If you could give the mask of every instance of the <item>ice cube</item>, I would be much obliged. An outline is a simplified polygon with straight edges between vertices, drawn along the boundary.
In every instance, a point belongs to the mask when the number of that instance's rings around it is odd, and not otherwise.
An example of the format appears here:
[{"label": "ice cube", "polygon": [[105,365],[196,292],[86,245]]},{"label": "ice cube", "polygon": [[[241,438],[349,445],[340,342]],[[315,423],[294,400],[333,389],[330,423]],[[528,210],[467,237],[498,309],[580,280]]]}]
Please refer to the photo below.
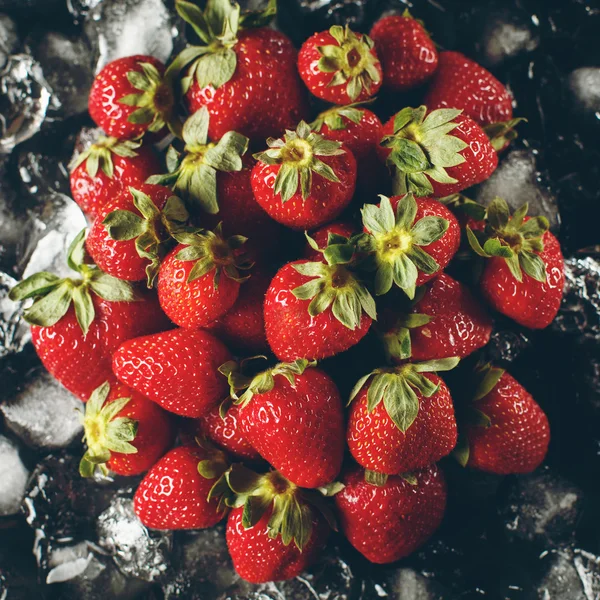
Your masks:
[{"label": "ice cube", "polygon": [[568,87],[572,97],[573,109],[577,116],[585,123],[589,124],[597,130],[600,130],[600,68],[596,67],[583,67],[572,71],[568,78]]},{"label": "ice cube", "polygon": [[399,568],[391,577],[391,588],[394,600],[450,600],[450,593],[441,586],[435,581],[424,577],[421,573],[411,568]]},{"label": "ice cube", "polygon": [[30,370],[19,379],[18,390],[0,404],[0,411],[3,415],[7,427],[25,443],[32,448],[52,450],[68,446],[75,440],[81,437],[82,431],[81,416],[83,412],[83,403],[60,385],[57,381],[52,378],[42,366]]},{"label": "ice cube", "polygon": [[25,322],[22,317],[23,309],[21,303],[12,301],[8,296],[11,289],[17,284],[16,280],[6,273],[0,272],[0,359],[10,354],[16,353],[21,351],[30,339],[30,328]]},{"label": "ice cube", "polygon": [[0,70],[4,67],[10,55],[16,53],[19,45],[19,40],[16,22],[9,16],[4,14],[0,14]]},{"label": "ice cube", "polygon": [[538,586],[537,592],[541,600],[597,600],[600,596],[600,560],[594,555],[578,549],[574,551],[569,548],[559,548],[545,552],[542,556],[542,564],[546,571]]},{"label": "ice cube", "polygon": [[67,4],[67,8],[69,12],[73,17],[75,22],[78,24],[86,17],[90,10],[94,8],[99,5],[102,0],[66,0]]},{"label": "ice cube", "polygon": [[171,21],[171,16],[163,0],[105,0],[88,12],[85,23],[85,31],[97,55],[97,61],[95,65],[95,73],[99,72],[106,64],[118,58],[137,54],[154,56],[165,63],[173,51],[175,37],[179,34]]},{"label": "ice cube", "polygon": [[503,363],[508,364],[514,361],[526,350],[532,346],[534,339],[530,331],[520,327],[506,319],[498,317],[495,328],[491,336],[488,345],[483,349],[486,359],[498,363]]},{"label": "ice cube", "polygon": [[19,455],[19,450],[16,444],[5,436],[0,435],[0,516],[6,516],[18,513],[24,496],[29,474]]}]

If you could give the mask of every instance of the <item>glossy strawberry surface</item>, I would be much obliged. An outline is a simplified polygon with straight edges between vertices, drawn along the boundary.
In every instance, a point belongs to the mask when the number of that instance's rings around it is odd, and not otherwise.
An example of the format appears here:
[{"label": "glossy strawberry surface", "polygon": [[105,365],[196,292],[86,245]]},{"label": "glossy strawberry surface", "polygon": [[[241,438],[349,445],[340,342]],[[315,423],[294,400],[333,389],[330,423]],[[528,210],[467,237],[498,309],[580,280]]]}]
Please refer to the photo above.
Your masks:
[{"label": "glossy strawberry surface", "polygon": [[375,486],[365,482],[363,469],[354,469],[341,478],[345,486],[335,497],[340,528],[351,544],[372,563],[383,564],[394,562],[410,554],[425,543],[439,526],[444,515],[446,504],[446,484],[442,471],[434,464],[413,474],[416,479],[415,486],[399,476],[390,476],[384,486]]},{"label": "glossy strawberry surface", "polygon": [[365,336],[373,320],[363,312],[360,324],[353,331],[337,320],[330,308],[312,318],[308,312],[310,301],[296,298],[292,291],[313,278],[299,274],[292,265],[308,261],[296,261],[283,266],[273,279],[265,297],[264,311],[267,340],[272,351],[279,360],[291,362],[297,358],[305,358],[318,360],[333,356],[348,349],[356,344]]},{"label": "glossy strawberry surface", "polygon": [[200,330],[173,329],[160,334],[136,338],[120,346],[113,356],[113,368],[117,377],[128,386],[135,389],[167,410],[183,416],[198,417],[205,415],[227,396],[227,381],[218,371],[219,366],[232,358],[228,350],[213,334]]},{"label": "glossy strawberry surface", "polygon": [[185,96],[191,114],[203,106],[207,107],[210,114],[209,137],[214,140],[220,139],[226,132],[234,130],[262,144],[267,137],[281,135],[286,128],[291,129],[308,114],[305,93],[296,69],[296,52],[290,40],[281,33],[265,27],[245,30],[238,32],[238,41],[233,48],[237,58],[236,70],[232,78],[216,90],[211,86],[201,89],[195,80]]},{"label": "glossy strawberry surface", "polygon": [[[334,234],[348,238],[357,232],[357,228],[352,224],[347,222],[338,221],[330,223],[310,232],[311,237],[317,244],[320,249],[326,248],[328,244],[329,233]],[[304,258],[310,261],[323,261],[324,257],[322,253],[312,248],[307,242],[304,248]]]},{"label": "glossy strawberry surface", "polygon": [[137,516],[145,526],[154,529],[196,529],[212,527],[224,517],[226,513],[217,511],[217,502],[214,498],[208,502],[207,497],[216,480],[207,479],[198,473],[198,463],[211,457],[205,450],[197,446],[181,446],[170,451],[150,470],[139,485],[134,498],[134,506]]},{"label": "glossy strawberry surface", "polygon": [[155,295],[149,292],[142,295],[142,300],[138,302],[111,302],[92,296],[96,315],[85,337],[77,321],[73,307],[55,325],[47,327],[31,326],[32,340],[37,353],[47,370],[66,388],[83,400],[87,400],[90,394],[105,381],[112,379],[111,359],[113,353],[121,343],[132,338],[161,331],[168,328],[170,324],[160,309]]}]

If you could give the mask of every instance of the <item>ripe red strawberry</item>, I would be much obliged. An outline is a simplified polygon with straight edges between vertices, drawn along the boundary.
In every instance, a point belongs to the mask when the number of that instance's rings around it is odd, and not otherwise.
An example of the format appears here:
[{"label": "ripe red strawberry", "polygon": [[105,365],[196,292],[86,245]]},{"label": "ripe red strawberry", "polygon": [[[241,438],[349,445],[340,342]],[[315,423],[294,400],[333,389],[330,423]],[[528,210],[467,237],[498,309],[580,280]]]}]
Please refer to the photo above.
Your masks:
[{"label": "ripe red strawberry", "polygon": [[69,266],[81,275],[81,279],[71,278],[62,279],[50,273],[42,272],[25,279],[11,290],[10,297],[14,300],[35,299],[33,305],[25,311],[24,317],[32,326],[32,340],[37,353],[47,370],[70,391],[85,401],[98,386],[112,378],[111,355],[121,343],[131,338],[163,330],[170,325],[160,308],[154,294],[148,293],[137,295],[130,285],[104,273],[91,264],[85,262],[84,230],[78,235],[69,249],[68,258]]},{"label": "ripe red strawberry", "polygon": [[312,262],[301,260],[290,263],[281,268],[273,279],[265,297],[264,311],[267,339],[272,351],[279,360],[291,361],[297,358],[305,358],[317,360],[333,356],[348,349],[358,343],[366,334],[376,316],[375,302],[366,288],[353,272],[354,246],[346,240],[340,244],[335,243],[322,251],[325,261],[319,260]]},{"label": "ripe red strawberry", "polygon": [[114,60],[105,66],[95,78],[89,94],[88,105],[90,115],[96,124],[109,135],[121,140],[139,138],[147,132],[156,134],[163,133],[168,125],[176,135],[178,130],[174,115],[175,100],[170,84],[164,78],[165,67],[161,61],[151,56],[135,55]]},{"label": "ripe red strawberry", "polygon": [[425,105],[415,109],[406,107],[390,119],[383,127],[384,137],[380,146],[380,158],[386,162],[394,173],[394,184],[396,192],[411,191],[420,196],[432,195],[441,199],[487,179],[497,167],[498,157],[486,134],[480,126],[458,109],[441,109],[429,111]]},{"label": "ripe red strawberry", "polygon": [[227,131],[235,130],[255,141],[263,141],[267,136],[280,135],[285,128],[290,128],[306,116],[308,108],[304,90],[296,69],[297,54],[290,40],[283,34],[265,26],[275,15],[276,3],[272,2],[261,12],[240,13],[239,5],[228,0],[208,0],[203,14],[194,3],[177,0],[176,7],[180,16],[193,27],[205,45],[185,48],[168,70],[178,72],[187,67],[182,83],[190,114],[206,106],[211,116],[209,136],[213,140],[221,138]]},{"label": "ripe red strawberry", "polygon": [[188,216],[183,203],[166,187],[148,184],[143,184],[123,192],[100,209],[86,240],[86,247],[96,265],[105,272],[120,279],[132,281],[146,280],[151,288],[171,236],[167,233],[183,226]]},{"label": "ripe red strawberry", "polygon": [[326,543],[334,519],[318,493],[299,489],[276,471],[261,476],[254,474],[240,465],[234,465],[228,476],[230,488],[238,494],[228,520],[226,535],[228,548],[236,571],[245,580],[256,584],[290,579],[299,575],[317,559],[319,553]]},{"label": "ripe red strawberry", "polygon": [[231,355],[226,347],[213,335],[203,330],[184,329],[180,328],[158,334],[132,339],[120,346],[113,356],[113,370],[118,379],[169,411],[183,416],[200,417],[206,414],[227,396],[227,383],[217,370],[220,365],[231,359]]},{"label": "ripe red strawberry", "polygon": [[387,294],[394,284],[401,288],[411,300],[415,294],[416,286],[423,284],[440,274],[456,253],[460,244],[460,227],[456,218],[444,205],[435,200],[427,198],[416,198],[410,193],[403,196],[396,196],[389,198],[382,196],[379,206],[367,204],[362,209],[363,222],[365,233],[358,242],[359,248],[373,257],[376,265],[375,290],[377,295]]},{"label": "ripe red strawberry", "polygon": [[252,186],[255,199],[272,218],[286,226],[297,229],[305,229],[317,227],[336,218],[350,202],[354,193],[357,170],[356,161],[350,151],[343,148],[340,143],[325,139],[312,131],[303,120],[294,131],[287,131],[283,139],[268,139],[269,150],[254,155],[258,162],[252,171]]},{"label": "ripe red strawberry", "polygon": [[88,448],[80,463],[80,474],[85,477],[92,477],[97,466],[105,474],[110,470],[121,475],[136,475],[148,470],[171,446],[175,438],[175,427],[171,416],[155,404],[136,392],[118,383],[111,384],[107,381],[92,393],[85,409],[84,425],[85,439]]},{"label": "ripe red strawberry", "polygon": [[[325,261],[323,251],[329,244],[338,240],[337,236],[348,239],[356,232],[356,227],[352,224],[340,221],[327,224],[311,232],[310,237],[313,241],[306,243],[304,251],[304,258],[310,261]],[[312,246],[317,245],[318,250]]]},{"label": "ripe red strawberry", "polygon": [[526,218],[528,204],[522,205],[511,218],[507,202],[497,197],[488,208],[484,230],[477,233],[467,226],[467,235],[472,248],[478,255],[488,258],[480,282],[481,291],[488,302],[497,310],[524,326],[533,329],[543,329],[552,322],[558,311],[562,300],[564,284],[564,262],[559,242],[548,230],[548,220],[544,217]]},{"label": "ripe red strawberry", "polygon": [[101,208],[131,186],[136,187],[143,183],[152,175],[160,170],[160,164],[152,148],[132,141],[120,141],[115,138],[100,138],[96,143],[79,155],[72,165],[70,177],[70,185],[73,199],[89,217],[94,217],[100,212]]},{"label": "ripe red strawberry", "polygon": [[402,314],[396,309],[391,309],[388,319],[390,325],[381,327],[388,354],[393,362],[402,362],[408,358],[418,361],[424,361],[454,357],[463,358],[486,345],[489,341],[492,330],[492,320],[467,287],[444,273],[428,284],[421,298],[416,301],[408,313]]},{"label": "ripe red strawberry", "polygon": [[239,413],[241,431],[246,439],[259,454],[294,484],[308,488],[322,487],[333,481],[340,469],[344,451],[344,416],[340,395],[334,382],[322,370],[314,368],[305,360],[298,360],[293,363],[281,363],[253,377],[246,377],[241,370],[241,366],[232,361],[221,366],[220,370],[229,380],[233,401],[241,406]]},{"label": "ripe red strawberry", "polygon": [[350,396],[352,402],[347,429],[347,443],[353,457],[365,469],[389,475],[399,474],[425,467],[447,455],[454,449],[457,439],[457,429],[451,395],[443,380],[432,372],[452,369],[458,362],[457,357],[442,360],[403,365],[399,367],[378,369],[359,380]]},{"label": "ripe red strawberry", "polygon": [[413,18],[406,10],[403,15],[391,15],[378,20],[371,29],[370,35],[373,40],[383,68],[383,82],[384,86],[394,91],[406,91],[421,85],[431,78],[438,65],[438,53],[434,43],[420,21]]},{"label": "ripe red strawberry", "polygon": [[162,308],[172,321],[182,327],[204,327],[227,313],[235,303],[238,297],[241,283],[248,277],[242,277],[238,269],[247,270],[252,266],[238,250],[247,239],[241,236],[234,236],[225,241],[219,225],[214,231],[200,230],[195,233],[180,232],[173,235],[179,243],[166,257],[160,266],[158,278],[158,296]]},{"label": "ripe red strawberry", "polygon": [[197,421],[196,430],[202,437],[206,437],[219,447],[226,451],[228,455],[234,459],[245,461],[256,462],[261,460],[261,456],[246,439],[241,431],[240,406],[232,404],[230,400],[226,400],[221,405],[214,408],[208,413]]},{"label": "ripe red strawberry", "polygon": [[354,469],[341,479],[345,486],[334,498],[342,531],[352,545],[371,562],[379,564],[391,563],[407,556],[424,544],[440,525],[445,511],[447,497],[445,478],[436,465],[432,465],[414,473],[405,479],[400,476],[390,476],[383,485],[377,486],[365,481],[365,472],[361,469]]},{"label": "ripe red strawberry", "polygon": [[222,317],[207,326],[212,331],[231,348],[250,354],[264,353],[269,350],[265,329],[263,305],[266,292],[272,279],[272,272],[254,268],[251,277],[241,286],[238,298],[232,308]]},{"label": "ripe red strawberry", "polygon": [[382,82],[382,69],[371,39],[363,34],[356,34],[347,26],[334,25],[327,31],[315,33],[304,42],[298,54],[298,71],[307,88],[317,97],[335,104],[344,105],[351,102],[364,101],[377,94]]},{"label": "ripe red strawberry", "polygon": [[229,466],[223,453],[207,447],[189,445],[176,448],[167,453],[146,475],[137,489],[134,499],[134,509],[141,522],[147,527],[153,529],[196,529],[212,527],[226,515],[226,507],[222,499],[222,490],[227,487],[223,475]]},{"label": "ripe red strawberry", "polygon": [[461,439],[455,453],[458,460],[463,465],[498,474],[528,473],[536,469],[543,461],[546,455],[550,439],[550,430],[546,415],[530,394],[510,375],[503,370],[485,365],[478,368],[476,381],[477,385],[473,400],[464,418],[464,422],[459,422],[461,429]]}]

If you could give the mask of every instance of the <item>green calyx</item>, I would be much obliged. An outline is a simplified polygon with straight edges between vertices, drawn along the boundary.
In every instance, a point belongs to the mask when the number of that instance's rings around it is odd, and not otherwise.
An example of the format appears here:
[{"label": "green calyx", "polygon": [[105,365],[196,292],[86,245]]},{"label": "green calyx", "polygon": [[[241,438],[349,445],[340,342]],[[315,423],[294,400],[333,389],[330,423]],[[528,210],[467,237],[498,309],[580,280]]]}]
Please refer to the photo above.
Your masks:
[{"label": "green calyx", "polygon": [[250,361],[259,360],[267,360],[265,356],[256,356],[244,360],[239,363],[233,360],[225,363],[219,367],[219,372],[227,377],[231,398],[236,405],[247,406],[255,395],[269,392],[275,387],[275,376],[283,376],[293,388],[295,386],[295,378],[303,374],[306,369],[316,366],[316,361],[310,361],[306,359],[298,359],[291,363],[280,363],[253,376],[244,374]]},{"label": "green calyx", "polygon": [[542,239],[549,228],[549,221],[544,217],[540,216],[524,220],[528,210],[527,202],[511,215],[507,202],[500,198],[495,198],[488,207],[485,222],[485,228],[483,232],[475,232],[467,225],[466,230],[469,243],[475,253],[485,258],[498,257],[503,258],[517,282],[523,282],[523,272],[539,282],[547,282],[546,266],[539,254],[545,248]]},{"label": "green calyx", "polygon": [[172,81],[176,80],[183,69],[189,66],[186,76],[180,79],[183,93],[187,91],[195,79],[201,89],[211,86],[216,90],[229,81],[236,71],[237,57],[234,48],[238,40],[237,36],[240,29],[265,26],[276,16],[276,0],[269,0],[268,5],[262,10],[242,13],[239,4],[230,2],[230,0],[207,0],[204,12],[194,3],[183,0],[176,0],[176,9],[180,17],[191,26],[204,45],[187,47],[177,56],[167,70],[166,78]]},{"label": "green calyx", "polygon": [[48,327],[57,323],[67,312],[72,303],[77,320],[85,336],[95,317],[95,311],[92,298],[92,293],[107,301],[131,302],[137,299],[133,287],[128,283],[104,273],[94,265],[86,263],[85,238],[85,228],[76,237],[69,248],[67,261],[70,268],[82,276],[78,279],[66,278],[62,279],[52,273],[42,272],[32,275],[18,284],[11,290],[9,297],[15,301],[33,298],[34,302],[24,313],[24,317],[29,324]]},{"label": "green calyx", "polygon": [[71,172],[85,162],[85,167],[87,172],[90,177],[95,178],[99,169],[109,178],[112,179],[114,175],[114,167],[112,158],[112,154],[126,158],[133,158],[137,156],[136,150],[141,146],[141,142],[137,141],[129,140],[122,141],[112,137],[100,137],[98,141],[83,152],[74,160],[70,166]]},{"label": "green calyx", "polygon": [[510,120],[502,122],[495,122],[483,127],[484,131],[490,140],[491,145],[497,152],[501,150],[511,142],[517,138],[518,134],[515,128],[520,122],[527,122],[527,119],[521,118],[515,118]]},{"label": "green calyx", "polygon": [[446,168],[462,164],[466,160],[460,153],[468,146],[464,141],[450,134],[458,125],[454,120],[463,111],[455,109],[437,109],[427,114],[427,106],[421,106],[415,109],[408,107],[403,109],[394,116],[394,134],[383,137],[380,145],[391,150],[386,163],[394,169],[394,194],[400,194],[409,191],[418,196],[426,196],[433,193],[431,180],[444,184],[457,183],[456,179],[448,175]]},{"label": "green calyx", "polygon": [[375,43],[365,34],[358,36],[347,27],[336,25],[330,28],[329,33],[338,44],[322,46],[317,48],[321,56],[316,67],[323,73],[332,73],[333,75],[328,87],[345,85],[348,97],[353,101],[357,99],[363,89],[370,95],[372,84],[380,84],[381,76],[377,68],[379,61],[372,51]]},{"label": "green calyx", "polygon": [[197,206],[209,214],[217,214],[219,210],[217,194],[217,171],[226,172],[239,171],[243,168],[242,157],[247,150],[249,141],[246,137],[233,131],[227,133],[216,143],[208,143],[209,114],[205,106],[188,118],[183,126],[182,134],[185,145],[185,155],[180,155],[172,145],[169,149],[166,158],[168,173],[160,175],[152,175],[146,182],[167,186],[193,206]]},{"label": "green calyx", "polygon": [[305,548],[311,537],[315,510],[321,512],[332,528],[336,529],[335,519],[331,510],[318,491],[299,488],[276,471],[263,474],[257,474],[240,464],[235,464],[226,475],[229,487],[236,496],[230,505],[237,508],[243,507],[242,524],[246,530],[255,526],[270,508],[271,513],[267,526],[267,531],[270,538],[275,539],[279,536],[286,547],[293,542],[300,551]]},{"label": "green calyx", "polygon": [[151,262],[146,266],[147,281],[147,287],[152,288],[161,263],[168,249],[173,235],[181,231],[188,221],[189,215],[182,200],[175,196],[170,197],[162,210],[158,209],[148,195],[130,186],[129,190],[132,195],[134,204],[139,214],[125,210],[115,210],[108,214],[103,221],[105,228],[112,239],[119,241],[125,241],[135,239],[135,247],[139,256]]},{"label": "green calyx", "polygon": [[138,452],[137,448],[131,443],[136,437],[139,422],[131,418],[118,416],[132,398],[119,398],[109,403],[106,402],[110,391],[110,384],[106,382],[93,391],[86,405],[83,419],[84,433],[84,439],[88,448],[80,462],[79,471],[83,477],[92,477],[98,468],[103,475],[108,475],[106,464],[111,459],[111,452],[122,454],[134,454]]},{"label": "green calyx", "polygon": [[322,156],[334,156],[344,154],[345,150],[341,149],[341,143],[326,139],[311,130],[310,126],[302,120],[298,125],[296,131],[287,130],[283,139],[267,139],[268,150],[254,155],[257,160],[268,165],[280,165],[274,184],[274,195],[280,194],[283,204],[291,199],[297,192],[299,186],[304,201],[311,192],[313,172],[330,181],[339,183],[339,179],[331,167],[317,157]]},{"label": "green calyx", "polygon": [[377,316],[375,301],[366,287],[354,273],[353,262],[356,247],[353,241],[338,235],[330,234],[327,247],[321,250],[313,239],[306,235],[311,247],[324,255],[326,263],[319,261],[294,264],[293,268],[302,275],[313,278],[310,281],[292,290],[294,297],[303,300],[311,300],[308,309],[310,316],[315,317],[330,308],[335,318],[347,328],[353,330],[360,327],[363,313],[367,314],[371,319],[376,320]]},{"label": "green calyx", "polygon": [[[365,468],[364,477],[365,482],[378,487],[382,487],[385,486],[388,480],[389,476],[386,474],[366,469]],[[409,472],[398,475],[403,479],[409,484],[414,486],[418,484],[417,477],[412,473]]]},{"label": "green calyx", "polygon": [[409,298],[414,298],[418,273],[433,274],[439,270],[439,264],[421,248],[440,239],[448,229],[449,223],[446,219],[434,216],[426,216],[416,222],[417,204],[413,196],[410,192],[398,202],[395,214],[389,198],[382,196],[380,205],[365,205],[362,210],[363,223],[368,233],[363,234],[359,241],[359,247],[374,259],[376,268],[375,283],[375,294],[380,295],[387,294],[394,283],[404,291]]},{"label": "green calyx", "polygon": [[233,500],[234,496],[228,484],[227,475],[231,467],[230,463],[225,453],[215,447],[211,442],[204,438],[196,438],[196,443],[208,453],[208,457],[197,464],[198,473],[206,479],[215,480],[207,496],[207,501],[217,500],[217,512],[223,512],[228,508],[233,506]]},{"label": "green calyx", "polygon": [[353,401],[370,378],[367,395],[367,410],[370,414],[382,401],[388,415],[399,430],[405,433],[415,420],[419,410],[419,401],[415,390],[425,397],[430,398],[438,392],[439,386],[420,373],[444,371],[452,370],[460,362],[458,357],[449,358],[405,365],[398,367],[377,369],[361,378],[356,384],[351,393],[349,403]]},{"label": "green calyx", "polygon": [[446,197],[437,199],[443,204],[449,208],[454,212],[459,212],[477,221],[483,220],[487,213],[486,207],[460,193],[456,193]]},{"label": "green calyx", "polygon": [[360,123],[364,115],[364,111],[360,110],[359,106],[363,106],[370,103],[371,101],[356,103],[343,106],[335,106],[319,114],[315,120],[310,125],[311,129],[319,133],[325,124],[331,131],[337,131],[346,129],[348,125],[348,121],[356,124]]},{"label": "green calyx", "polygon": [[172,235],[178,242],[187,246],[176,254],[175,258],[180,261],[194,261],[195,263],[188,276],[187,282],[190,283],[214,270],[213,282],[214,288],[218,288],[220,280],[223,275],[234,281],[241,283],[247,280],[251,275],[242,276],[239,272],[248,270],[254,265],[240,249],[248,239],[238,235],[223,238],[221,222],[214,231],[200,230],[193,232],[177,232]]},{"label": "green calyx", "polygon": [[134,88],[139,91],[122,97],[118,101],[122,104],[137,108],[128,116],[128,121],[135,124],[148,125],[148,131],[155,133],[161,131],[166,125],[175,136],[181,136],[181,125],[174,112],[175,104],[175,97],[171,86],[171,82],[162,76],[153,64],[146,62],[138,62],[143,71],[134,70],[127,72],[127,79]]},{"label": "green calyx", "polygon": [[414,313],[399,316],[393,329],[383,334],[383,342],[388,358],[403,360],[409,359],[412,355],[411,330],[422,327],[432,321],[432,317],[424,314]]}]

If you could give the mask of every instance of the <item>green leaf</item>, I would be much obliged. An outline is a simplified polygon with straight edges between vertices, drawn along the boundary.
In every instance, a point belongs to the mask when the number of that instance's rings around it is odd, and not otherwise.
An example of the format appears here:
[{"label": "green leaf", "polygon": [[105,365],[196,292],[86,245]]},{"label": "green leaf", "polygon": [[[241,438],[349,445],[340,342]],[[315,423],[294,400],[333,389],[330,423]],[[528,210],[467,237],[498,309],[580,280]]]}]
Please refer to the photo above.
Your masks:
[{"label": "green leaf", "polygon": [[77,320],[84,334],[87,335],[89,328],[95,317],[95,311],[92,299],[87,287],[81,286],[82,285],[74,287],[72,297],[74,308]]},{"label": "green leaf", "polygon": [[413,261],[406,254],[401,254],[396,257],[393,264],[393,278],[396,285],[404,290],[413,290],[412,294],[414,297],[414,289],[416,285],[416,281],[418,276],[418,271]]},{"label": "green leaf", "polygon": [[412,346],[409,328],[402,327],[384,335],[385,348],[388,355],[393,358],[402,359],[407,359],[411,357],[412,353]]},{"label": "green leaf", "polygon": [[514,253],[510,256],[504,258],[505,261],[510,271],[513,276],[518,282],[522,282],[523,279],[520,265],[519,256]]},{"label": "green leaf", "polygon": [[56,324],[67,312],[72,300],[73,290],[74,286],[69,280],[65,280],[43,297],[35,301],[33,305],[24,312],[24,317],[28,323],[35,325],[47,327]]},{"label": "green leaf", "polygon": [[225,48],[222,50],[202,56],[198,59],[198,67],[196,71],[196,79],[199,86],[203,89],[209,85],[217,89],[229,81],[233,76],[236,69],[237,57],[235,51],[231,49]]},{"label": "green leaf", "polygon": [[476,235],[470,227],[471,226],[467,225],[466,230],[467,237],[469,244],[475,253],[480,256],[485,258],[489,258],[490,256],[484,249],[481,245]]},{"label": "green leaf", "polygon": [[[395,223],[398,228],[405,231],[409,231],[413,225],[418,209],[417,204],[412,193],[407,193],[398,203],[396,208]],[[383,196],[381,196],[382,200],[383,203]]]},{"label": "green leaf", "polygon": [[[405,174],[405,183],[402,182],[401,176],[401,172],[396,172],[394,176],[393,185],[395,188],[395,193],[406,193],[408,190],[417,196],[422,197],[428,196],[433,193],[433,188],[428,176],[424,173],[417,173]],[[403,187],[400,191],[398,186]]]},{"label": "green leaf", "polygon": [[90,284],[90,289],[102,298],[108,301],[125,302],[129,302],[136,301],[137,299],[134,289],[131,284],[99,271],[94,274]]},{"label": "green leaf", "polygon": [[[394,228],[396,224],[396,217],[389,198],[382,195],[380,198],[380,207],[373,206],[372,212],[377,214],[376,220],[379,225],[378,229],[380,229],[384,232],[391,232]],[[400,206],[404,201],[404,199],[399,202],[397,211],[399,215],[402,210]]]},{"label": "green leaf", "polygon": [[192,171],[187,189],[187,195],[202,208],[203,211],[209,214],[217,214],[219,211],[217,196],[217,175],[215,169],[209,165],[201,164]]},{"label": "green leaf", "polygon": [[214,39],[215,33],[213,33],[203,13],[199,7],[192,3],[184,0],[176,0],[175,6],[178,14],[184,21],[190,25],[201,40],[208,44]]},{"label": "green leaf", "polygon": [[297,191],[299,182],[298,170],[291,165],[287,164],[282,164],[279,170],[276,177],[273,191],[274,195],[280,194],[281,198],[284,203],[292,198]]},{"label": "green leaf", "polygon": [[489,416],[477,409],[473,409],[470,411],[469,420],[470,424],[481,427],[488,428],[493,424]]},{"label": "green leaf", "polygon": [[148,195],[130,186],[129,190],[132,195],[134,204],[144,218],[150,221],[159,216],[160,212]]},{"label": "green leaf", "polygon": [[69,268],[75,271],[79,271],[85,260],[86,255],[85,244],[85,239],[86,229],[82,229],[77,235],[72,242],[67,252],[67,261]]},{"label": "green leaf", "polygon": [[418,246],[414,245],[407,254],[407,256],[414,264],[418,271],[430,275],[438,271],[440,268],[439,264],[426,252]]},{"label": "green leaf", "polygon": [[413,243],[422,246],[426,246],[440,239],[448,229],[449,223],[447,220],[441,217],[433,216],[426,216],[419,220],[413,227],[411,231],[413,238]]},{"label": "green leaf", "polygon": [[232,131],[226,133],[219,141],[216,146],[209,148],[204,155],[204,159],[205,163],[220,171],[228,172],[241,170],[243,165],[241,156],[247,151],[249,140],[247,137]]},{"label": "green leaf", "polygon": [[453,451],[452,454],[457,461],[462,467],[466,467],[468,463],[470,455],[470,449],[468,439],[464,434],[459,435],[457,445]]},{"label": "green leaf", "polygon": [[38,296],[42,296],[58,286],[62,281],[59,277],[51,273],[45,272],[39,272],[27,278],[12,288],[9,294],[9,298],[14,301],[19,301]]},{"label": "green leaf", "polygon": [[430,112],[425,119],[421,127],[421,132],[427,132],[441,127],[446,124],[450,123],[464,111],[457,109],[438,109]]},{"label": "green leaf", "polygon": [[261,10],[250,11],[242,14],[240,20],[240,26],[246,29],[268,26],[277,14],[277,0],[269,0],[267,6]]},{"label": "green leaf", "polygon": [[405,433],[414,422],[418,414],[419,408],[419,402],[415,393],[403,377],[396,377],[393,388],[383,397],[384,405],[389,416],[399,430]]},{"label": "green leaf", "polygon": [[332,182],[339,183],[340,181],[333,169],[328,165],[322,161],[318,159],[313,159],[311,166],[311,171]]},{"label": "green leaf", "polygon": [[525,250],[522,250],[519,254],[519,264],[525,273],[534,279],[542,283],[547,282],[547,278],[546,265],[539,255],[533,253]]},{"label": "green leaf", "polygon": [[146,231],[146,222],[139,216],[127,210],[115,210],[108,214],[102,222],[111,238],[118,241],[124,241],[134,239]]},{"label": "green leaf", "polygon": [[403,138],[397,138],[394,149],[390,155],[389,160],[398,167],[397,168],[406,173],[419,173],[425,171],[431,166],[427,157],[423,150],[417,142]]},{"label": "green leaf", "polygon": [[487,368],[484,376],[477,388],[474,395],[473,400],[476,401],[481,399],[488,395],[496,386],[505,371],[504,369],[496,368]]},{"label": "green leaf", "polygon": [[203,106],[185,121],[182,132],[184,142],[190,146],[202,146],[206,144],[208,139],[209,115],[208,110],[206,106]]},{"label": "green leaf", "polygon": [[155,117],[156,113],[154,109],[150,107],[141,107],[130,114],[127,118],[128,122],[135,124],[147,124],[152,122]]},{"label": "green leaf", "polygon": [[314,298],[323,288],[326,282],[322,279],[318,278],[310,281],[292,290],[293,295],[297,298],[303,300],[308,300]]},{"label": "green leaf", "polygon": [[375,292],[377,296],[383,295],[389,292],[394,281],[394,270],[391,264],[386,262],[384,262],[379,264],[378,268],[376,272],[374,284]]},{"label": "green leaf", "polygon": [[512,249],[509,246],[502,244],[500,240],[496,238],[490,238],[484,243],[483,250],[488,256],[495,256],[505,258],[509,258],[513,257],[514,253]]},{"label": "green leaf", "polygon": [[382,487],[386,485],[388,478],[388,474],[380,473],[366,469],[365,470],[364,478],[367,483],[378,487]]},{"label": "green leaf", "polygon": [[497,231],[502,231],[508,224],[510,217],[510,211],[506,201],[496,196],[492,201],[488,207],[488,222],[493,229]]}]

